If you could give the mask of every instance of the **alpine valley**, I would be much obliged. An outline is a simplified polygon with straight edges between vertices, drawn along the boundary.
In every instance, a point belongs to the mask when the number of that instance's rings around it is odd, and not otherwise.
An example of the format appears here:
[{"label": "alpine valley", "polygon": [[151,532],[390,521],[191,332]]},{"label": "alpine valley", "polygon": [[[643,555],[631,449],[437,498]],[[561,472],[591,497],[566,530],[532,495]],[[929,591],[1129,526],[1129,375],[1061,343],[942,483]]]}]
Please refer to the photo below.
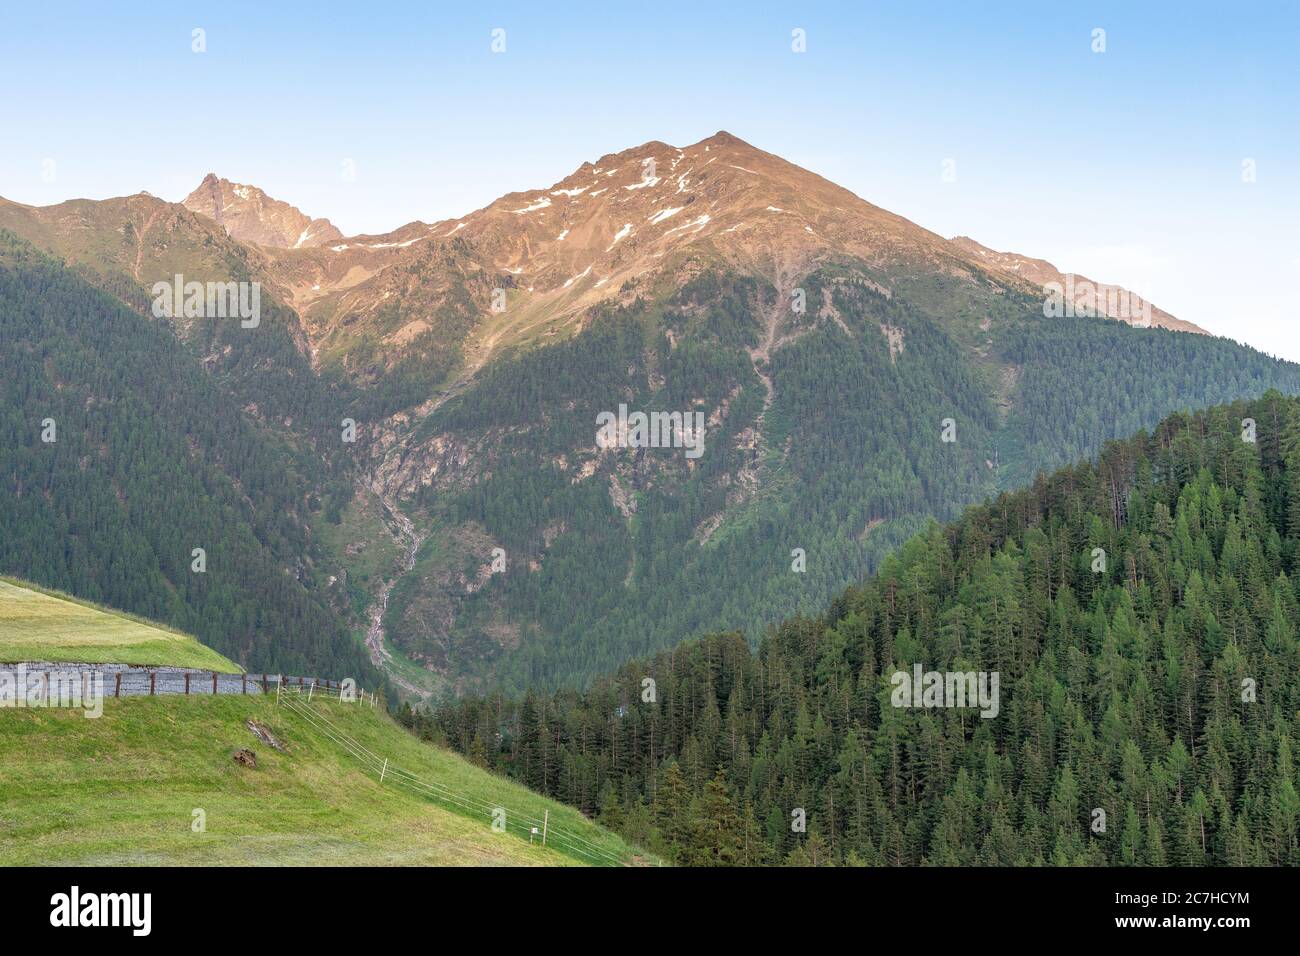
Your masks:
[{"label": "alpine valley", "polygon": [[[0,199],[0,571],[177,626],[250,669],[386,677],[405,699],[587,686],[599,675],[706,633],[739,632],[755,646],[769,627],[798,614],[817,614],[925,526],[1183,411],[1300,389],[1300,368],[1183,322],[1133,293],[964,238],[948,240],[723,131],[685,148],[654,142],[585,162],[560,182],[511,194],[454,220],[409,223],[386,234],[352,236],[253,187],[208,174],[179,205],[145,195],[34,208]],[[153,287],[180,277],[202,283],[259,283],[261,321],[153,314]],[[681,439],[680,423],[703,421],[703,442],[598,440],[599,421],[632,421],[627,411],[667,415],[664,437]],[[1064,291],[1066,309],[1045,305],[1045,285]],[[206,551],[206,574],[191,573],[193,549]],[[45,420],[57,423],[57,442],[41,441]]]}]

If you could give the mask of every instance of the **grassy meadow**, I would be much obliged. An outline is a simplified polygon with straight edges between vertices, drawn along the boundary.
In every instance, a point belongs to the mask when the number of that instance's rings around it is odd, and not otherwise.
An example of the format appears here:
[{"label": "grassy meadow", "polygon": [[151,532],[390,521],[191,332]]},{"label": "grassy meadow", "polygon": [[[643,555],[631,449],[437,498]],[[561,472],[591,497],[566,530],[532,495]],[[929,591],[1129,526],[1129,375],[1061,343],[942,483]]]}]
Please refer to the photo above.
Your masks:
[{"label": "grassy meadow", "polygon": [[0,579],[0,664],[27,661],[110,663],[185,667],[240,674],[238,666],[194,638],[135,617],[11,579]]}]

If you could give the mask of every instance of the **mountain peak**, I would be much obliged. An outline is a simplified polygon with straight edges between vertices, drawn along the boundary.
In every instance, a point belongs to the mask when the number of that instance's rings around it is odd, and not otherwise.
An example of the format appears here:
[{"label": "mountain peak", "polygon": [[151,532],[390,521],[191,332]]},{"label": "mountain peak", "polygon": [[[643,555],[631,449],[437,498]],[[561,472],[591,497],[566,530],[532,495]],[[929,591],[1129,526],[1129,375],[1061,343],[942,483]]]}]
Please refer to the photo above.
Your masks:
[{"label": "mountain peak", "polygon": [[722,130],[690,145],[676,146],[655,139],[599,158],[549,186],[514,192],[441,228],[438,236],[471,243],[492,270],[508,273],[532,295],[556,294],[583,300],[620,295],[627,281],[668,268],[692,246],[742,269],[776,280],[822,259],[847,254],[867,260],[950,260],[955,254],[945,239],[868,203],[839,186]]},{"label": "mountain peak", "polygon": [[[385,235],[338,241],[297,242],[297,231],[273,244],[287,249],[318,245],[326,256],[294,257],[292,288],[300,306],[345,288],[353,300],[379,302],[398,294],[409,263],[390,275],[381,275],[391,264],[424,258],[429,248],[453,243],[487,273],[508,274],[526,300],[555,314],[577,314],[597,300],[637,296],[658,274],[678,283],[691,274],[679,267],[684,258],[702,257],[770,281],[781,290],[822,262],[850,257],[887,271],[993,272],[1040,289],[1048,281],[1064,281],[1064,273],[1047,263],[994,252],[965,237],[949,240],[870,202],[810,171],[721,130],[691,145],[676,146],[654,139],[582,164],[570,175],[547,186],[508,193],[480,210],[430,226],[415,224]],[[1152,324],[1189,331],[1202,331],[1153,307]],[[220,181],[212,190],[242,189]],[[1110,287],[1095,286],[1103,301]],[[1071,284],[1070,293],[1079,304],[1078,288]]]},{"label": "mountain peak", "polygon": [[319,246],[342,238],[342,233],[326,219],[313,219],[288,203],[271,198],[258,187],[229,181],[210,171],[194,191],[183,200],[183,205],[193,212],[209,217],[237,240],[281,248],[299,248]]},{"label": "mountain peak", "polygon": [[698,146],[735,146],[754,149],[752,145],[736,136],[724,130],[719,130],[718,132],[696,144]]}]

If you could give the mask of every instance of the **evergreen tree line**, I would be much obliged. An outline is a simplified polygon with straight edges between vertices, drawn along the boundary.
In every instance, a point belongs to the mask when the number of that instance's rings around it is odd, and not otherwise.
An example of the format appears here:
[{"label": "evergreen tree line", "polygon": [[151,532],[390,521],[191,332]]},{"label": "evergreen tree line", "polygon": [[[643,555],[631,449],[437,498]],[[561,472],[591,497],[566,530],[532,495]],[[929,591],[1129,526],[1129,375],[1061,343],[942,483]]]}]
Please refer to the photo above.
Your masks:
[{"label": "evergreen tree line", "polygon": [[[716,633],[632,663],[581,691],[484,696],[400,714],[412,730],[574,806],[679,864],[1022,865],[1295,865],[1300,862],[1300,780],[1294,760],[1300,737],[1300,400],[1271,391],[1260,399],[1173,415],[1150,432],[1107,444],[1095,461],[1068,467],[967,511],[947,527],[933,523],[883,563],[876,575],[839,595],[821,615],[788,618],[751,650],[742,633]],[[998,673],[998,714],[985,718],[972,708],[897,706],[893,674],[922,670]]]}]

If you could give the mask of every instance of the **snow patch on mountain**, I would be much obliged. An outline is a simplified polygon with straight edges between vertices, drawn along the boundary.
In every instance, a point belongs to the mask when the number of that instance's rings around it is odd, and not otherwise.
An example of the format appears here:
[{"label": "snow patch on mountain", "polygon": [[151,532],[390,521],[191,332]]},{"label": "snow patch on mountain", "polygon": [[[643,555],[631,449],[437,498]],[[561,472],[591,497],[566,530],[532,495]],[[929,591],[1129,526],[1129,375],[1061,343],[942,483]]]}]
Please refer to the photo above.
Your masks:
[{"label": "snow patch on mountain", "polygon": [[662,210],[656,213],[647,220],[652,224],[655,224],[663,221],[671,217],[686,207],[682,206]]},{"label": "snow patch on mountain", "polygon": [[537,202],[531,205],[519,209],[513,210],[513,214],[520,215],[524,214],[548,207],[552,204],[549,198],[543,197]]},{"label": "snow patch on mountain", "polygon": [[590,264],[583,272],[565,281],[562,288],[567,288],[577,281],[579,281],[589,275],[592,269]]},{"label": "snow patch on mountain", "polygon": [[632,224],[627,222],[615,235],[610,245],[606,248],[606,252],[610,251],[619,241],[631,233],[632,229]]}]

